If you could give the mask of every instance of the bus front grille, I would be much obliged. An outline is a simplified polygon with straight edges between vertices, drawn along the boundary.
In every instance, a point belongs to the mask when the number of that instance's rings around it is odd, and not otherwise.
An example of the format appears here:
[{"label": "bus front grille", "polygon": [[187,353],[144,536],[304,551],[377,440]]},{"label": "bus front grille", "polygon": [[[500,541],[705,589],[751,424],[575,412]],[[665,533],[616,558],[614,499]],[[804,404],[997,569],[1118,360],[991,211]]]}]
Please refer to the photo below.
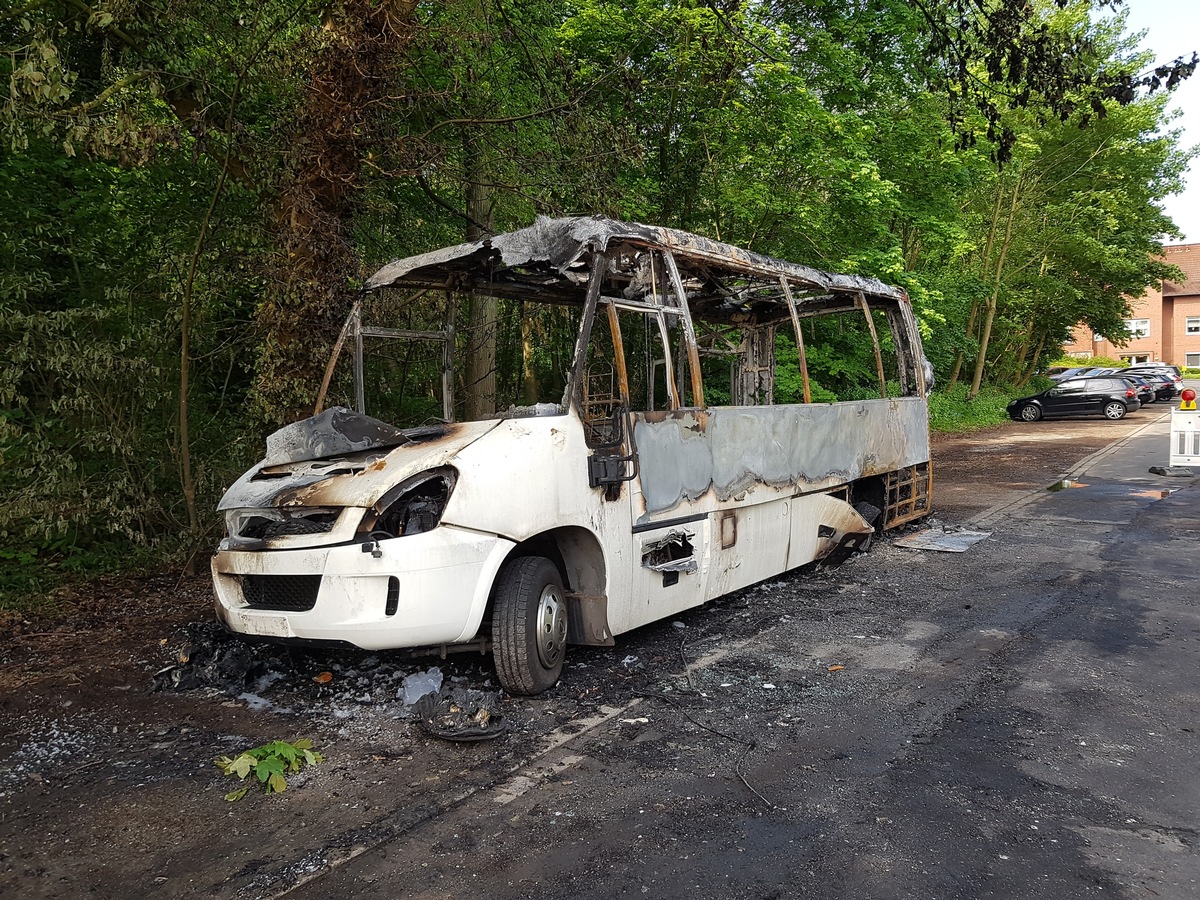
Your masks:
[{"label": "bus front grille", "polygon": [[297,612],[309,611],[314,608],[321,583],[321,575],[245,575],[242,579],[242,593],[248,607],[252,609]]}]

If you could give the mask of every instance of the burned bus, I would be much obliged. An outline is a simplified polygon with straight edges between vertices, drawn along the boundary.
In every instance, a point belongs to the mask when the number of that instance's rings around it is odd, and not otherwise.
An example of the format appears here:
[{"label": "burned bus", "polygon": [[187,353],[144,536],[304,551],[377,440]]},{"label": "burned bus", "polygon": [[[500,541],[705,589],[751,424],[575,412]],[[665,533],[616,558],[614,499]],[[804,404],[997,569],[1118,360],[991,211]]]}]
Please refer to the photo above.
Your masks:
[{"label": "burned bus", "polygon": [[[874,534],[926,516],[932,509],[927,396],[932,378],[906,293],[870,278],[819,271],[674,229],[583,217],[539,220],[532,227],[393,261],[371,276],[349,314],[319,392],[315,414],[269,436],[265,458],[233,484],[220,502],[228,531],[212,561],[217,616],[232,631],[281,640],[342,643],[368,649],[411,648],[491,650],[500,682],[509,693],[534,695],[557,683],[569,644],[610,646],[625,632],[814,561],[837,562],[868,545]],[[497,352],[517,354],[519,375],[495,386],[491,411],[458,421],[466,369],[456,350],[480,353],[466,323],[493,322]],[[825,373],[852,365],[869,380],[839,394],[809,375],[817,360]],[[494,315],[463,316],[466,302]]]}]

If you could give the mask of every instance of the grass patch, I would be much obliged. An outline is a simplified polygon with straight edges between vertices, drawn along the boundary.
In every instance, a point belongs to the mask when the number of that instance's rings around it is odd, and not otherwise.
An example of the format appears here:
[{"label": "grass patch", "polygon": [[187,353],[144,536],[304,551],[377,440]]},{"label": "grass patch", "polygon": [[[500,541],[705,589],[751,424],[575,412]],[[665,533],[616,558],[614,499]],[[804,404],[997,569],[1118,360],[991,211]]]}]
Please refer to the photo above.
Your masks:
[{"label": "grass patch", "polygon": [[112,541],[86,549],[68,548],[64,550],[12,549],[0,548],[0,612],[54,620],[63,612],[57,593],[60,588],[108,576],[139,576],[180,569],[186,560],[186,545],[182,539],[162,539],[151,547]]},{"label": "grass patch", "polygon": [[1037,383],[1021,388],[985,386],[975,398],[968,399],[969,386],[960,382],[949,388],[934,391],[929,398],[930,426],[932,431],[950,433],[969,432],[1001,424],[1009,420],[1006,409],[1009,402],[1018,397],[1028,396],[1050,386],[1049,379],[1043,387],[1038,379]]}]

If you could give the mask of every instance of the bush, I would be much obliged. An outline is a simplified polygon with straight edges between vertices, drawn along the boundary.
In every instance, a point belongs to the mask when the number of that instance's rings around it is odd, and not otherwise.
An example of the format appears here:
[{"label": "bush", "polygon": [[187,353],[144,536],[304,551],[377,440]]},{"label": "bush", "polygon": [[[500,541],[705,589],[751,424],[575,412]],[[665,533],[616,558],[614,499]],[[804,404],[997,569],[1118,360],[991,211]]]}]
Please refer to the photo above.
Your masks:
[{"label": "bush", "polygon": [[1123,360],[1102,356],[1094,356],[1085,358],[1073,357],[1061,357],[1045,365],[1042,369],[1056,366],[1077,367],[1108,367],[1119,368],[1124,367],[1128,364]]},{"label": "bush", "polygon": [[1019,396],[1024,396],[1042,389],[1038,384],[1032,384],[1022,389],[1007,387],[985,386],[974,399],[968,399],[969,386],[961,382],[948,388],[936,390],[929,396],[930,428],[937,432],[966,432],[997,425],[1008,420],[1007,403]]}]

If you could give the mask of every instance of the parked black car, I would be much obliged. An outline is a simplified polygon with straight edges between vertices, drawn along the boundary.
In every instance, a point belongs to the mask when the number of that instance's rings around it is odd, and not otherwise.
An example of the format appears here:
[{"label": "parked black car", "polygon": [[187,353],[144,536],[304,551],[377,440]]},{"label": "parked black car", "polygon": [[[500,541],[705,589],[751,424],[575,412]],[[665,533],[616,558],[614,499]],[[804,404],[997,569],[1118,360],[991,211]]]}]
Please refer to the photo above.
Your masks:
[{"label": "parked black car", "polygon": [[1120,370],[1116,374],[1121,376],[1134,375],[1145,377],[1153,375],[1163,375],[1171,381],[1174,389],[1173,396],[1177,396],[1183,389],[1181,372],[1178,367],[1165,365],[1139,365]]},{"label": "parked black car", "polygon": [[1144,406],[1153,403],[1157,400],[1156,389],[1156,385],[1145,376],[1140,374],[1136,374],[1120,373],[1118,377],[1134,385],[1135,389],[1137,389],[1139,402]]},{"label": "parked black car", "polygon": [[1145,374],[1138,372],[1139,376],[1148,381],[1155,390],[1157,400],[1172,400],[1181,389],[1170,375],[1156,372]]},{"label": "parked black car", "polygon": [[1136,387],[1117,376],[1071,378],[1046,391],[1028,397],[1017,399],[1008,404],[1007,411],[1012,419],[1032,422],[1045,417],[1080,415],[1101,415],[1113,420],[1120,420],[1129,412],[1140,408]]},{"label": "parked black car", "polygon": [[1090,367],[1051,367],[1046,373],[1049,378],[1055,381],[1061,381],[1071,377],[1082,375]]}]

